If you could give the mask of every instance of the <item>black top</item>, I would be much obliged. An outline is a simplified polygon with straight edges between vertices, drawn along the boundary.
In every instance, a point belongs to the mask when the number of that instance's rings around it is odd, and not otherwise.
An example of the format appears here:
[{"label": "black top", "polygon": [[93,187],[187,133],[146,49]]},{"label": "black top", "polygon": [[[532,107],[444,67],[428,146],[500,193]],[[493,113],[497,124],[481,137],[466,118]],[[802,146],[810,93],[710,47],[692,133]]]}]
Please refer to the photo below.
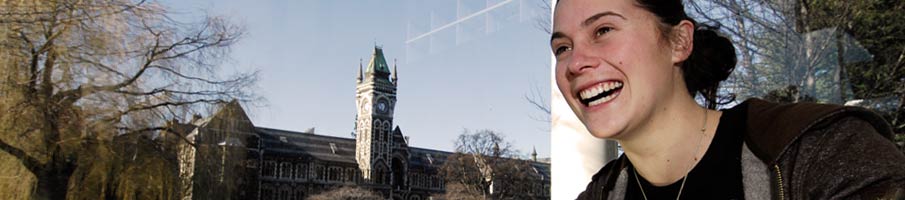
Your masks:
[{"label": "black top", "polygon": [[[689,173],[680,199],[744,199],[741,164],[740,156],[743,144],[743,134],[746,128],[745,120],[746,114],[744,109],[724,110],[714,137],[707,151],[700,162]],[[640,182],[648,199],[675,199],[682,184],[681,179],[673,184],[661,187],[653,186],[639,174]],[[629,161],[626,187],[627,187],[625,199],[645,199],[635,179],[634,169]]]}]

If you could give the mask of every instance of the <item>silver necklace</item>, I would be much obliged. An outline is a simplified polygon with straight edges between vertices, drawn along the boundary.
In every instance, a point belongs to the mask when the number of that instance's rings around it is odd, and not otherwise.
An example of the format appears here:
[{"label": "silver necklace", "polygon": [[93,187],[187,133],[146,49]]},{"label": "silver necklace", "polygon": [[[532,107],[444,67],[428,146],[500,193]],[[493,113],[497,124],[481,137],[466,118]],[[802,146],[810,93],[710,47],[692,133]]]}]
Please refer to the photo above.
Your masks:
[{"label": "silver necklace", "polygon": [[[696,157],[702,145],[703,140],[705,135],[707,119],[707,110],[705,107],[704,112],[704,118],[701,130],[701,139],[699,140],[699,144],[695,151],[693,155],[693,161],[697,161]],[[695,162],[692,162],[684,176],[681,184],[680,189],[676,197],[676,200],[680,200],[679,199],[684,188],[685,182],[687,181],[688,175],[693,168]],[[640,185],[640,180],[637,174],[637,168],[634,167],[633,173],[639,188],[640,189],[645,200],[648,200],[647,196],[641,184]]]}]

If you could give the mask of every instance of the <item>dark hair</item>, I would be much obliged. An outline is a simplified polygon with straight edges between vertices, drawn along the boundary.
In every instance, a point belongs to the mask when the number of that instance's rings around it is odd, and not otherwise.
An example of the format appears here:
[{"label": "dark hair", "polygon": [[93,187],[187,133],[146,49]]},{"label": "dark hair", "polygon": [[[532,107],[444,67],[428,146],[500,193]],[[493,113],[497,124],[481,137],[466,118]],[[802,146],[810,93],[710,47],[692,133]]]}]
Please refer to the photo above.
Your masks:
[{"label": "dark hair", "polygon": [[704,97],[706,107],[713,109],[720,104],[725,104],[735,99],[731,95],[727,97],[721,97],[717,95],[720,82],[727,79],[736,66],[736,59],[735,48],[729,39],[718,34],[718,26],[701,25],[686,15],[682,0],[635,0],[638,6],[647,10],[659,18],[661,23],[661,36],[668,40],[672,39],[672,27],[678,24],[683,20],[690,20],[695,26],[692,54],[682,64],[683,77],[688,91],[692,96],[700,94]]}]

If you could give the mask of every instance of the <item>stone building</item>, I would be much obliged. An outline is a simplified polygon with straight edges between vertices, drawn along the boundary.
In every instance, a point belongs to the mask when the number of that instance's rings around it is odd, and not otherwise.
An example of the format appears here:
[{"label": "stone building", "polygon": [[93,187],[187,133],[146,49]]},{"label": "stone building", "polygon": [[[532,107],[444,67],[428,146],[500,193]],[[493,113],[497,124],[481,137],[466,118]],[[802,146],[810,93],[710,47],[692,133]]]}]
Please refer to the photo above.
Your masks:
[{"label": "stone building", "polygon": [[[437,172],[451,152],[411,147],[399,126],[393,123],[394,110],[396,103],[397,74],[394,66],[392,74],[380,48],[376,46],[364,72],[359,65],[356,100],[357,114],[354,132],[355,138],[347,138],[315,134],[313,129],[305,132],[297,132],[254,126],[239,103],[235,102],[229,103],[208,118],[197,117],[192,122],[177,125],[177,129],[193,144],[183,143],[179,145],[179,171],[184,199],[301,199],[339,186],[353,185],[369,189],[389,199],[430,199],[431,195],[445,192],[445,183]],[[536,162],[536,158],[531,165],[537,173],[537,183],[531,183],[536,187],[537,196],[542,199],[549,199],[549,163]]]}]

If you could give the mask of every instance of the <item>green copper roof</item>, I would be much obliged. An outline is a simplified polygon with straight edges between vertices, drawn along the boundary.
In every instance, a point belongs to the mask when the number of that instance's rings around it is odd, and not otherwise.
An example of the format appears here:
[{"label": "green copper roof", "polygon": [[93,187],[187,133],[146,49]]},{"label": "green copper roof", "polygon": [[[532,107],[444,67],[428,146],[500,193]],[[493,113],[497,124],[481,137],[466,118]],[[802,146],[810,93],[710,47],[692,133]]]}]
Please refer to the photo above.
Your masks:
[{"label": "green copper roof", "polygon": [[388,74],[390,73],[387,63],[385,59],[381,48],[376,46],[375,45],[374,52],[368,64],[366,72],[369,73],[378,72],[382,72]]}]

